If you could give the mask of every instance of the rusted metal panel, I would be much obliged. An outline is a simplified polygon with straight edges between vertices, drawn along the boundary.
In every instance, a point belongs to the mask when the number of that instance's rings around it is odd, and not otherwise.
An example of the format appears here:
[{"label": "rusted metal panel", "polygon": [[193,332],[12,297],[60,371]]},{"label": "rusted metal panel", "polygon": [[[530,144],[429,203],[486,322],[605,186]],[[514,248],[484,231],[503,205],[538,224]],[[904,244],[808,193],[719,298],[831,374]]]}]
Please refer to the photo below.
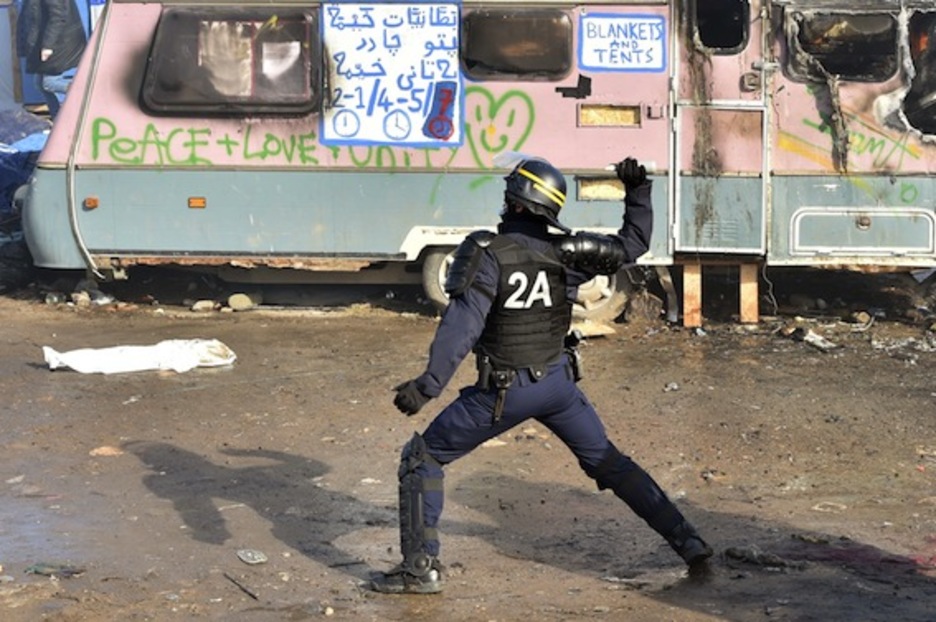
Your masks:
[{"label": "rusted metal panel", "polygon": [[373,266],[375,262],[366,260],[330,258],[241,256],[171,255],[123,255],[116,257],[109,255],[91,255],[96,265],[104,269],[120,269],[136,266],[210,266],[214,267],[225,266],[249,269],[263,267],[290,270],[315,271],[340,271],[351,272],[360,271]]}]

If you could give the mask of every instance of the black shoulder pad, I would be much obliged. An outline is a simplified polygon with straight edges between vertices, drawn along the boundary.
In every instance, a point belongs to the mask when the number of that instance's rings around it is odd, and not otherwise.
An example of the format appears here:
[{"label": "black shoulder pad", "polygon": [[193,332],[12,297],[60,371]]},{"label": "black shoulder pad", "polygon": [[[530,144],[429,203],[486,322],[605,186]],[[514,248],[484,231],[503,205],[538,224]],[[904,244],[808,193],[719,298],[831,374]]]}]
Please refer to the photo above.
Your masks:
[{"label": "black shoulder pad", "polygon": [[496,236],[496,233],[488,230],[480,230],[470,233],[465,240],[470,240],[476,243],[480,248],[488,248]]},{"label": "black shoulder pad", "polygon": [[471,286],[479,266],[483,250],[489,246],[496,236],[492,231],[482,230],[469,234],[466,238],[457,248],[453,256],[453,261],[446,276],[445,291],[450,296],[456,296],[462,294]]}]

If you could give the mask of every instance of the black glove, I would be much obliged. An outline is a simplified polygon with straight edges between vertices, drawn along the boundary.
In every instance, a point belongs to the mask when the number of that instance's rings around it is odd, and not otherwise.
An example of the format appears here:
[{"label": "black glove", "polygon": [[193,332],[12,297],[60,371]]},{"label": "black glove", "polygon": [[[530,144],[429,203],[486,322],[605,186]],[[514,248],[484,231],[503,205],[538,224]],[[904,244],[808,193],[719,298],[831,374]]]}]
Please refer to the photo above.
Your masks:
[{"label": "black glove", "polygon": [[415,414],[432,398],[424,394],[417,388],[415,380],[409,380],[393,388],[397,393],[394,399],[394,404],[400,412],[410,416]]},{"label": "black glove", "polygon": [[615,165],[615,171],[618,177],[622,182],[626,190],[638,187],[646,182],[647,176],[645,167],[639,163],[636,159],[628,157]]}]

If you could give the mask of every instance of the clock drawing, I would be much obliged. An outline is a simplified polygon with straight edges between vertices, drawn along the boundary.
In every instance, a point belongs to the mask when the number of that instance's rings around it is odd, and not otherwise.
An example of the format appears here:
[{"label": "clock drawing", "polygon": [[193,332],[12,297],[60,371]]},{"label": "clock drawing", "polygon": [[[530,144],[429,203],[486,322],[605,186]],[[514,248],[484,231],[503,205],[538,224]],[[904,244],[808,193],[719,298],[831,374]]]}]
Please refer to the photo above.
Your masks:
[{"label": "clock drawing", "polygon": [[332,123],[335,134],[341,137],[346,138],[353,137],[359,132],[360,126],[360,121],[356,113],[350,110],[344,109],[337,112],[334,117]]},{"label": "clock drawing", "polygon": [[396,109],[386,115],[383,125],[384,131],[387,137],[394,140],[405,140],[409,135],[412,128],[409,116],[402,110]]}]

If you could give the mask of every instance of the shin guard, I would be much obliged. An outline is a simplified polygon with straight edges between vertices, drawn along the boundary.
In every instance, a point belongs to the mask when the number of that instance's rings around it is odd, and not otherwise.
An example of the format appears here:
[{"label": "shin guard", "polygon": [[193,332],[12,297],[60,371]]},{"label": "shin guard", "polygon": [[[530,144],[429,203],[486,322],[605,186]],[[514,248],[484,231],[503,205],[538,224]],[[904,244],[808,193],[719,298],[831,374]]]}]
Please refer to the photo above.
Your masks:
[{"label": "shin guard", "polygon": [[[399,473],[399,498],[400,544],[403,557],[402,570],[416,576],[422,576],[432,569],[434,555],[438,548],[438,533],[434,527],[426,527],[425,512],[426,494],[437,494],[441,499],[443,482],[439,463],[429,455],[424,439],[417,433],[403,448]],[[427,476],[427,471],[438,473],[437,477]]]}]

